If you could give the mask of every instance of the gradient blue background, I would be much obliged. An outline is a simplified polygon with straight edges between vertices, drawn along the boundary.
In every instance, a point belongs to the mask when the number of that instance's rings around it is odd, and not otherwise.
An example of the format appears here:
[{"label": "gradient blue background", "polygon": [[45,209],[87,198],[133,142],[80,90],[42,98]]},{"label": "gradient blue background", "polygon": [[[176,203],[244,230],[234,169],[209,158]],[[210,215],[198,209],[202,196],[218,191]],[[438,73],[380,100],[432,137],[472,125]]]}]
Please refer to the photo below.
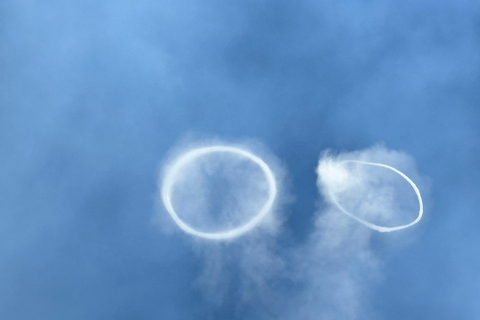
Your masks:
[{"label": "gradient blue background", "polygon": [[313,170],[322,149],[358,150],[383,141],[388,148],[405,151],[416,159],[419,172],[430,178],[429,212],[417,228],[415,242],[394,252],[385,261],[383,281],[374,287],[372,306],[386,319],[478,319],[480,315],[480,181],[480,3],[473,1],[228,1],[70,1],[4,0],[0,2],[0,319],[200,319],[208,313],[215,319],[236,319],[254,313],[255,306],[246,306],[244,313],[234,313],[228,304],[212,307],[191,287],[202,262],[193,254],[188,237],[163,235],[151,222],[155,211],[156,175],[160,161],[184,135],[259,140],[288,167],[296,201],[287,207],[286,229],[293,233],[292,241],[302,244],[311,230],[312,215],[319,200]]}]

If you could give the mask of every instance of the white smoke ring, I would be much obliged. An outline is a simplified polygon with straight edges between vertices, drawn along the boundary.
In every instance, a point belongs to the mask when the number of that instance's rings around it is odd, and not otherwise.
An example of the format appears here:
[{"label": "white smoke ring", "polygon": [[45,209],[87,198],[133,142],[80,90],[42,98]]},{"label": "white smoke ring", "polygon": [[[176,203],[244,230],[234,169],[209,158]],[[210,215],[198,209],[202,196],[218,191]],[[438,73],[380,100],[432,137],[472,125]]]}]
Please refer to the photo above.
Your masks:
[{"label": "white smoke ring", "polygon": [[[274,174],[268,165],[259,157],[249,152],[239,148],[227,146],[211,146],[193,149],[182,155],[176,160],[166,173],[163,181],[162,192],[162,199],[166,209],[174,221],[183,231],[192,235],[208,239],[220,240],[225,239],[231,239],[239,236],[251,230],[260,223],[271,210],[275,200],[277,192],[277,188]],[[199,231],[194,229],[179,218],[173,207],[171,200],[171,195],[172,189],[176,181],[177,176],[182,170],[185,165],[204,155],[217,152],[224,153],[232,153],[246,158],[257,164],[263,172],[269,187],[268,195],[268,199],[258,213],[249,221],[243,225],[226,231],[212,233]]]},{"label": "white smoke ring", "polygon": [[372,229],[376,230],[380,232],[389,232],[404,229],[409,227],[419,222],[423,215],[423,203],[421,195],[419,190],[415,183],[406,175],[397,169],[393,167],[384,164],[357,160],[346,160],[338,163],[338,165],[349,163],[357,163],[361,164],[381,167],[389,169],[393,171],[398,174],[408,182],[414,190],[417,196],[419,204],[419,211],[417,216],[415,220],[407,224],[393,227],[389,227],[381,226],[377,225],[362,219],[352,214],[342,207],[337,198],[333,192],[329,192],[330,199],[342,212],[366,226]]}]

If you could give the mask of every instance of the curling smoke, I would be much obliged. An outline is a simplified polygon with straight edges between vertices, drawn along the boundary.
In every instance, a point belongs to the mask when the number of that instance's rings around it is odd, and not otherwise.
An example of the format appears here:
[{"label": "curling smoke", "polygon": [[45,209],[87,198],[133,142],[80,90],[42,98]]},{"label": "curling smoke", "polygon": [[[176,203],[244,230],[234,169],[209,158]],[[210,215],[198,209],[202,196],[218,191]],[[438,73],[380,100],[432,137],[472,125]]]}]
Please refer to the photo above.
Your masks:
[{"label": "curling smoke", "polygon": [[[361,159],[372,157],[371,153],[363,152],[357,152],[334,157],[326,153],[319,161],[317,169],[318,179],[317,184],[328,202],[336,206],[342,212],[371,229],[381,232],[389,232],[407,228],[419,222],[423,214],[423,201],[419,190],[415,183],[404,173],[392,166],[386,164],[362,160]],[[406,202],[411,202],[411,194],[405,189],[406,185],[398,178],[403,178],[413,190],[418,200],[418,214],[413,221],[407,222],[405,217],[411,216],[412,207],[406,209],[400,205]],[[369,221],[370,218],[392,224],[404,221],[398,225],[385,226]],[[381,150],[377,146],[376,155]],[[401,158],[406,156],[396,152]],[[392,175],[393,171],[397,176]],[[398,162],[398,157],[394,159]]]},{"label": "curling smoke", "polygon": [[[231,239],[239,236],[251,230],[261,222],[272,209],[277,193],[277,187],[274,174],[268,165],[260,158],[252,153],[240,148],[221,145],[223,146],[211,146],[191,149],[180,156],[168,167],[163,181],[161,193],[163,202],[168,212],[177,225],[184,231],[195,236],[214,240]],[[211,219],[210,224],[200,220],[208,216],[209,207],[212,209],[209,203],[211,191],[208,187],[208,181],[219,172],[226,177],[214,190],[221,191],[225,189],[227,184],[233,190],[232,194],[225,196],[226,200],[221,199],[220,202],[225,202],[220,208],[212,208],[221,212],[216,214],[216,219]],[[186,210],[177,210],[190,212],[190,219],[199,224],[207,224],[214,225],[219,220],[224,220],[225,229],[214,232],[203,231],[183,220],[174,208],[172,199],[175,192],[177,196],[177,206]],[[252,162],[257,167],[253,167],[244,162]]]}]

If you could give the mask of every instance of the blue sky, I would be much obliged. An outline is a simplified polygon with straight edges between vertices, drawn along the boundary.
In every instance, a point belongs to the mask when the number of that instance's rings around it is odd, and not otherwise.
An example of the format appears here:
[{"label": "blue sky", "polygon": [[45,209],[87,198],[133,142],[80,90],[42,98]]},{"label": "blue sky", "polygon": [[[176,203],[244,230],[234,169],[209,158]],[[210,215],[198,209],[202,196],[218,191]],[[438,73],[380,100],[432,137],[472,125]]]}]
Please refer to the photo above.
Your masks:
[{"label": "blue sky", "polygon": [[[480,5],[472,1],[244,1],[240,2],[206,1],[4,1],[0,6],[0,319],[264,319],[304,317],[334,319],[475,319],[480,313],[479,244],[480,137]],[[308,280],[288,275],[302,251],[307,253],[318,232],[314,223],[325,204],[317,191],[315,169],[321,152],[328,148],[340,151],[364,150],[378,143],[410,155],[425,183],[426,218],[409,230],[391,235],[373,234],[368,249],[380,266],[370,269],[357,260],[326,260],[334,271],[339,264],[348,265],[364,297],[344,303],[361,305],[352,315],[318,296],[318,310],[293,297],[309,296]],[[212,138],[235,142],[257,141],[285,172],[281,231],[271,236],[262,236],[262,247],[248,237],[230,244],[204,244],[178,232],[167,233],[152,222],[158,212],[157,179],[160,168],[172,148],[189,139],[201,142]],[[273,273],[259,273],[262,291],[243,289],[255,274],[247,257],[248,248],[267,258],[264,265]],[[325,267],[318,278],[335,280]],[[214,286],[204,280],[211,274],[218,280]],[[280,260],[286,266],[280,272],[273,268]],[[212,290],[220,296],[212,299]]]}]

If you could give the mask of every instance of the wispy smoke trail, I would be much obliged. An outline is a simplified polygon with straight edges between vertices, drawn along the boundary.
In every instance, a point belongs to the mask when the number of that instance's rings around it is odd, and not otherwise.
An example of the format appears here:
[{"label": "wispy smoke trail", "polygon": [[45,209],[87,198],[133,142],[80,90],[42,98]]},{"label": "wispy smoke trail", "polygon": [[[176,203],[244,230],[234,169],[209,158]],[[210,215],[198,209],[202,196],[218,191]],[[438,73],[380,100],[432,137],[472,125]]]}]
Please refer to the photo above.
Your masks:
[{"label": "wispy smoke trail", "polygon": [[344,213],[331,201],[330,192],[337,192],[339,200],[350,212],[354,212],[364,219],[386,225],[394,225],[408,221],[412,221],[418,211],[415,194],[409,184],[396,173],[381,167],[354,166],[349,168],[334,165],[347,160],[384,163],[400,168],[418,181],[422,181],[416,172],[413,159],[404,153],[389,150],[381,146],[376,146],[365,150],[335,154],[331,151],[324,152],[321,156],[317,170],[318,176],[317,184],[321,195],[325,197],[326,202],[316,214],[315,229],[306,245],[292,255],[299,281],[305,283],[305,288],[296,300],[297,304],[288,319],[375,319],[377,316],[372,308],[369,297],[371,286],[382,278],[381,266],[383,260],[381,254],[374,250],[371,244],[373,240],[381,241],[391,235],[378,236],[373,231]]},{"label": "wispy smoke trail", "polygon": [[[202,296],[206,304],[213,306],[207,310],[206,318],[225,318],[234,319],[247,317],[247,312],[260,313],[262,319],[272,312],[270,305],[282,300],[270,287],[283,275],[284,263],[282,257],[273,253],[277,251],[276,241],[280,233],[283,218],[282,209],[290,198],[285,186],[286,172],[280,161],[258,143],[248,142],[237,144],[229,144],[224,141],[214,140],[199,144],[188,142],[177,147],[165,164],[159,180],[159,190],[164,186],[165,178],[175,165],[184,155],[213,146],[223,146],[218,152],[208,153],[194,159],[175,172],[174,182],[170,187],[171,202],[178,216],[192,227],[203,232],[222,235],[220,241],[208,241],[213,238],[198,237],[192,232],[187,239],[193,243],[193,250],[201,262],[199,275],[193,286]],[[276,196],[267,213],[257,224],[251,226],[239,237],[230,235],[230,231],[247,224],[259,214],[272,193],[272,184]],[[159,212],[159,221],[163,224],[167,224],[169,213],[164,210]],[[229,151],[228,147],[247,152],[247,156]],[[252,156],[258,157],[257,161],[251,159]],[[267,174],[270,169],[272,173],[271,177]]]},{"label": "wispy smoke trail", "polygon": [[[366,150],[334,154],[331,150],[322,154],[317,168],[319,193],[326,201],[315,214],[315,227],[307,242],[299,246],[285,247],[281,246],[280,221],[278,207],[269,216],[270,223],[261,224],[259,229],[251,229],[248,235],[226,242],[194,241],[194,250],[200,257],[203,268],[194,286],[203,294],[206,303],[212,305],[210,317],[217,318],[222,316],[237,320],[248,316],[263,319],[375,319],[375,313],[368,301],[371,286],[381,279],[382,257],[371,246],[372,239],[383,240],[374,231],[342,212],[335,202],[331,201],[330,195],[333,191],[344,208],[371,223],[392,226],[414,220],[418,207],[411,185],[396,172],[381,166],[352,166],[338,165],[347,161],[366,161],[390,165],[400,169],[417,181],[421,181],[415,169],[414,161],[407,155],[378,145]],[[257,210],[266,197],[265,187],[262,183],[262,174],[246,164],[214,154],[205,164],[201,161],[188,169],[178,182],[182,186],[174,190],[182,211],[192,211],[183,217],[204,228],[216,229],[214,225],[220,223],[222,228],[238,224],[240,220],[252,218],[246,213]],[[218,172],[228,177],[228,182],[213,186],[208,184]],[[276,179],[282,197],[286,199],[287,195],[281,179]],[[278,178],[284,175],[281,167],[273,160],[272,168],[275,173],[279,170]],[[212,216],[212,212],[227,207],[230,215],[221,210],[220,216]],[[222,202],[222,206],[208,206],[212,199]],[[222,194],[220,198],[212,197],[212,192]],[[223,191],[229,186],[231,193],[226,195]],[[240,209],[232,210],[235,205]]]}]

